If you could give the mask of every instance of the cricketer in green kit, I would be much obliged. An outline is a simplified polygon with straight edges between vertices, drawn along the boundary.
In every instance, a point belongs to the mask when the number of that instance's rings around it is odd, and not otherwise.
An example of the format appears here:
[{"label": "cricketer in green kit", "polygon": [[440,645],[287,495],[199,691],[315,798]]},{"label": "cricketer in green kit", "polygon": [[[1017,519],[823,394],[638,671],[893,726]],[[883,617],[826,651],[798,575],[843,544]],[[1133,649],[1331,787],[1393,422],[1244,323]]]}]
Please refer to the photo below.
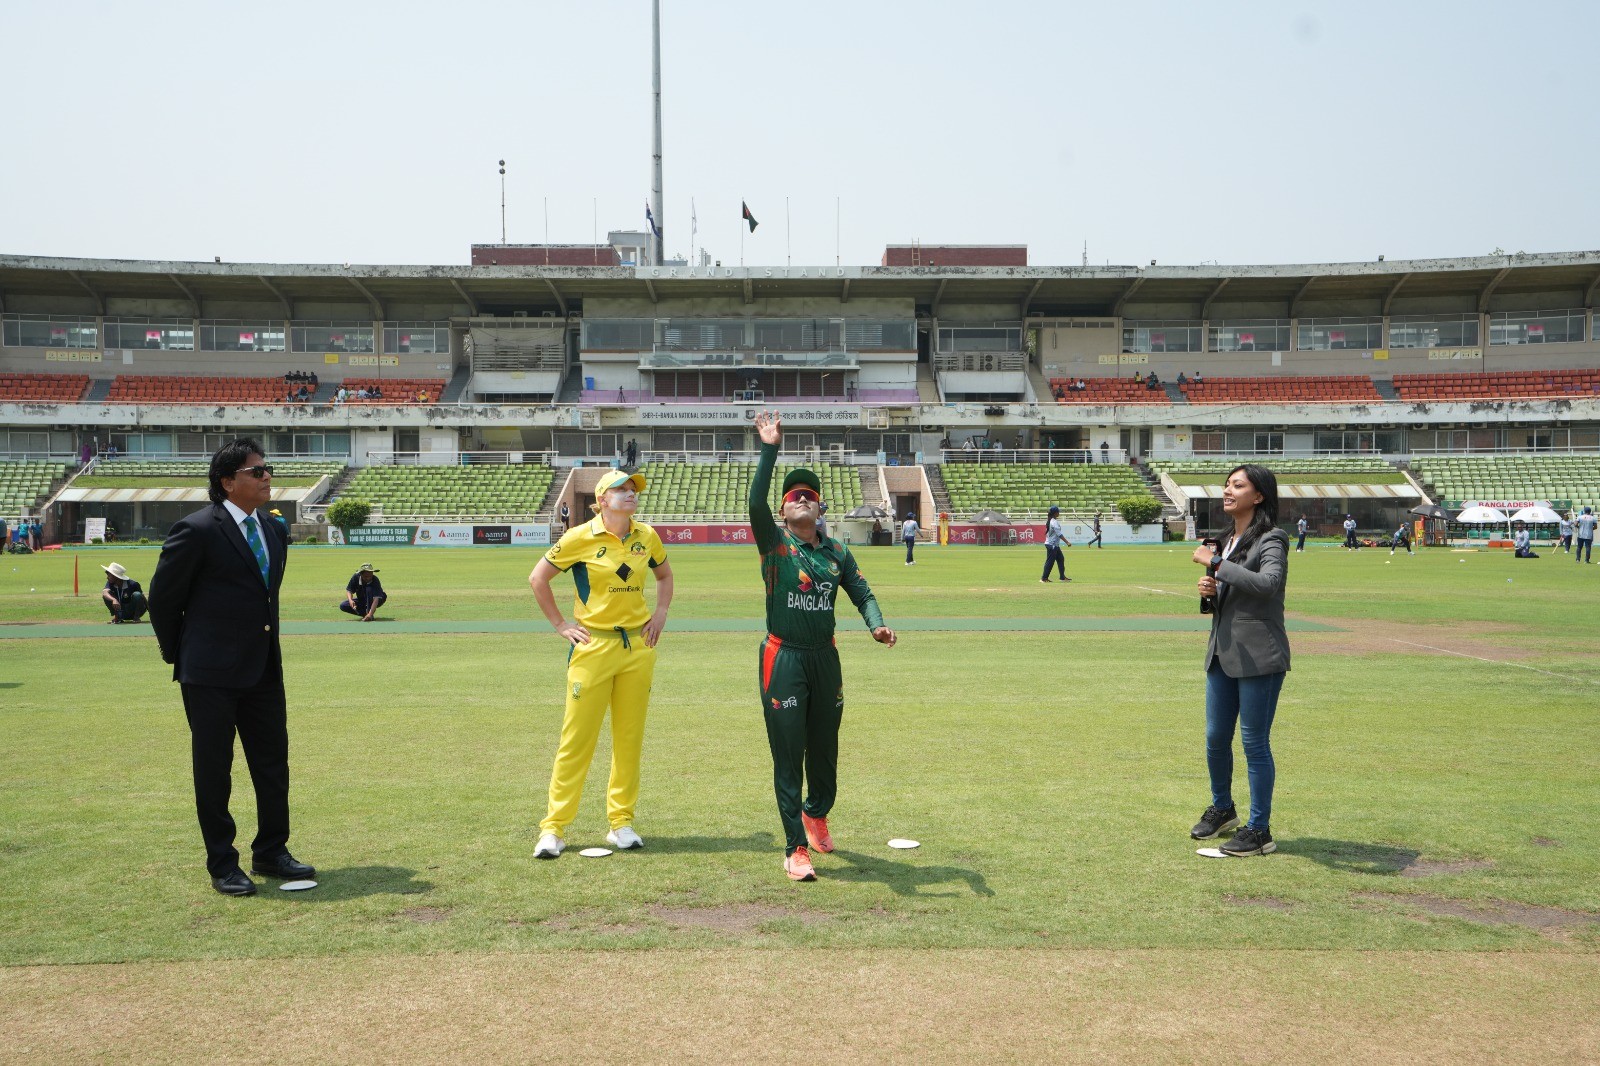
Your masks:
[{"label": "cricketer in green kit", "polygon": [[[784,870],[793,881],[816,880],[810,849],[828,853],[834,849],[826,820],[835,800],[838,737],[845,699],[835,638],[834,599],[841,587],[861,614],[876,641],[893,647],[897,635],[885,625],[875,597],[847,548],[816,532],[821,503],[819,480],[811,470],[794,469],[783,481],[781,510],[784,526],[779,529],[767,501],[781,436],[780,418],[764,411],[754,421],[763,444],[749,495],[750,521],[760,556],[766,592],[767,635],[760,648],[758,679],[774,771],[774,788],[786,839]],[[807,785],[810,792],[802,804],[802,790]]]}]

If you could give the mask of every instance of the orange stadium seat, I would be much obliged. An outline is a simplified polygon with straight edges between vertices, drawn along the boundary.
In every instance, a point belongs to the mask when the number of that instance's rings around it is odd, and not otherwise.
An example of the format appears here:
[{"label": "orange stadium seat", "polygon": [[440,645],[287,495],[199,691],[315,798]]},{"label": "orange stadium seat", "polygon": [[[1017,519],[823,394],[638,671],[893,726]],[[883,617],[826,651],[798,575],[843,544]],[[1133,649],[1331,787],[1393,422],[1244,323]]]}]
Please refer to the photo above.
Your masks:
[{"label": "orange stadium seat", "polygon": [[1517,371],[1481,373],[1427,374],[1395,374],[1393,382],[1398,397],[1403,400],[1504,400],[1600,396],[1600,370],[1574,369],[1569,370]]},{"label": "orange stadium seat", "polygon": [[33,402],[66,403],[77,402],[83,398],[89,386],[89,376],[81,374],[63,374],[0,372],[0,402]]},{"label": "orange stadium seat", "polygon": [[[1145,404],[1163,404],[1171,402],[1164,390],[1147,388],[1143,383],[1136,383],[1130,378],[1090,378],[1076,379],[1052,378],[1049,384],[1058,404],[1089,404],[1106,405]],[[1071,380],[1083,380],[1087,387],[1084,391],[1068,391],[1066,387]]]},{"label": "orange stadium seat", "polygon": [[257,404],[284,402],[288,387],[282,377],[227,377],[119,375],[113,382],[106,399],[108,403],[170,404],[199,403]]},{"label": "orange stadium seat", "polygon": [[[382,398],[360,400],[352,398],[345,401],[351,403],[381,404],[438,403],[446,384],[444,379],[353,378],[347,378],[341,383],[351,394],[363,387],[370,389],[376,386],[382,391]],[[419,399],[419,394],[425,394],[427,399]]]},{"label": "orange stadium seat", "polygon": [[1243,377],[1206,377],[1200,382],[1186,382],[1178,386],[1190,403],[1201,404],[1337,402],[1382,402],[1382,397],[1369,377],[1363,376],[1286,376],[1261,378]]}]

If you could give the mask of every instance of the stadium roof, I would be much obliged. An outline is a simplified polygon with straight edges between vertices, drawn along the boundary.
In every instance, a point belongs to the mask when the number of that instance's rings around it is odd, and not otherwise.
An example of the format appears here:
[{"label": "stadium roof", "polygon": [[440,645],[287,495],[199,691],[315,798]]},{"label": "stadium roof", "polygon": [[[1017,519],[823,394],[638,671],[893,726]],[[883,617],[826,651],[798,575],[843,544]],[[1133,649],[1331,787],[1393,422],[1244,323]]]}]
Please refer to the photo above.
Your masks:
[{"label": "stadium roof", "polygon": [[1306,301],[1377,301],[1384,312],[1396,297],[1470,297],[1485,311],[1492,296],[1575,291],[1591,307],[1600,283],[1600,250],[1389,262],[1244,266],[967,267],[763,266],[709,268],[266,264],[84,259],[0,254],[0,311],[11,311],[17,297],[70,299],[104,312],[107,300],[187,301],[201,318],[206,303],[277,303],[291,319],[297,302],[368,304],[377,318],[388,318],[390,305],[456,304],[476,315],[522,311],[568,315],[590,298],[647,300],[717,298],[761,299],[778,297],[911,298],[936,312],[941,305],[1010,304],[1025,313],[1062,316],[1118,316],[1127,304],[1192,305],[1202,318],[1213,304],[1281,304],[1292,318]]}]

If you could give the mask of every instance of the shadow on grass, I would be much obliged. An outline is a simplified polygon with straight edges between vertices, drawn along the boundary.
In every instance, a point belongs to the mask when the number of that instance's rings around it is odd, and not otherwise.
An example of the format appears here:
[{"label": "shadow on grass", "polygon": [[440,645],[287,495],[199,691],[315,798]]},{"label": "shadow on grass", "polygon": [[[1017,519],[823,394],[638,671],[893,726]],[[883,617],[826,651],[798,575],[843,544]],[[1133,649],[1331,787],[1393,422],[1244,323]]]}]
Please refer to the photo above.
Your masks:
[{"label": "shadow on grass", "polygon": [[987,884],[982,874],[970,869],[951,866],[923,866],[836,849],[830,856],[819,857],[824,865],[831,865],[828,859],[841,859],[850,864],[846,868],[825,871],[826,876],[882,883],[900,895],[924,898],[954,897],[961,894],[960,890],[924,893],[923,888],[963,883],[972,894],[991,898],[996,894]]},{"label": "shadow on grass", "polygon": [[275,880],[257,881],[262,885],[261,894],[292,898],[296,902],[325,902],[380,895],[419,895],[429,892],[434,887],[431,882],[416,880],[416,871],[406,868],[387,866],[366,866],[339,868],[319,868],[317,875],[318,887],[300,892],[280,892],[277,887],[281,882]]},{"label": "shadow on grass", "polygon": [[22,684],[21,682],[0,682],[0,689],[20,688]]},{"label": "shadow on grass", "polygon": [[1308,858],[1338,871],[1384,876],[1397,876],[1418,861],[1420,853],[1413,849],[1385,845],[1316,838],[1297,838],[1291,841],[1280,842],[1280,851]]},{"label": "shadow on grass", "polygon": [[646,847],[648,852],[703,854],[742,852],[769,853],[781,851],[779,843],[772,832],[754,832],[739,836],[665,836],[655,832],[650,835]]}]

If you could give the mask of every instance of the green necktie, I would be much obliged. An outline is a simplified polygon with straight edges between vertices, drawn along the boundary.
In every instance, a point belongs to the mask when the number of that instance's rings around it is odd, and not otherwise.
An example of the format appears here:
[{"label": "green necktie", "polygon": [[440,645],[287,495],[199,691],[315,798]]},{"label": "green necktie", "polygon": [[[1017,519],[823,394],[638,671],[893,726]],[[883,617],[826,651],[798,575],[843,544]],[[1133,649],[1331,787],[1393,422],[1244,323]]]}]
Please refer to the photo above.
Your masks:
[{"label": "green necktie", "polygon": [[254,516],[247,516],[244,521],[247,542],[255,557],[264,583],[270,588],[270,563],[268,554],[257,530],[257,524]]}]

